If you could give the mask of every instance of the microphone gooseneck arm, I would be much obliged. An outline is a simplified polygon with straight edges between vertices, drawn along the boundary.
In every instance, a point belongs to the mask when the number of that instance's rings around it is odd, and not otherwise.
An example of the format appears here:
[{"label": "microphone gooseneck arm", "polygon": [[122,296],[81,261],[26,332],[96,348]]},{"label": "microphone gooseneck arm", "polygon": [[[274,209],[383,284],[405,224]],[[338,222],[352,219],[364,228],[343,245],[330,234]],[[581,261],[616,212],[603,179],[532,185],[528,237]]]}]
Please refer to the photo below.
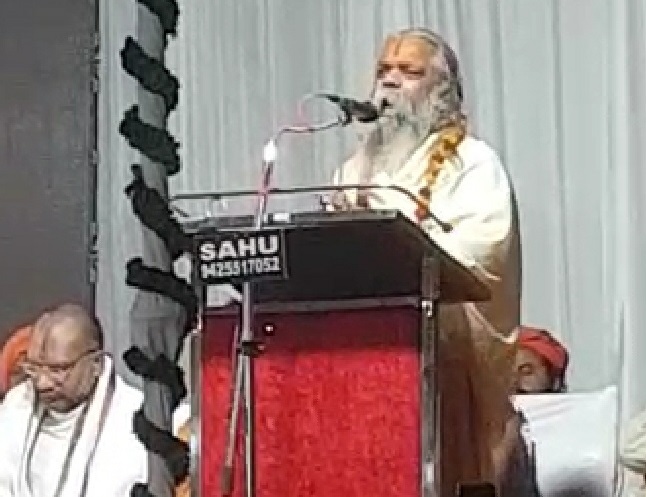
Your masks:
[{"label": "microphone gooseneck arm", "polygon": [[[348,184],[344,185],[321,185],[286,188],[272,188],[267,192],[272,195],[291,195],[309,193],[316,193],[335,192],[347,190],[367,191],[374,190],[390,190],[395,191],[415,202],[418,206],[428,208],[428,203],[418,197],[408,190],[398,185],[389,185],[389,186],[369,184]],[[184,217],[189,217],[189,214],[184,212],[178,207],[173,204],[176,202],[207,199],[213,201],[218,201],[227,198],[249,197],[257,194],[256,190],[235,190],[237,191],[217,192],[201,192],[180,194],[170,197],[171,208],[180,215]],[[438,218],[434,213],[429,210],[427,216],[438,225],[442,231],[447,233],[453,231],[453,225]]]},{"label": "microphone gooseneck arm", "polygon": [[[284,125],[268,140],[263,149],[262,156],[263,163],[261,185],[257,193],[258,197],[255,220],[255,227],[259,230],[262,226],[262,220],[266,212],[269,193],[272,193],[271,186],[271,182],[273,174],[274,166],[278,157],[279,143],[282,136],[286,134],[310,134],[330,129],[347,125],[349,122],[347,112],[343,115],[340,115],[335,119],[313,124],[298,124]],[[298,106],[300,115],[303,107],[306,102],[320,97],[315,94],[308,94],[300,100]]]},{"label": "microphone gooseneck arm", "polygon": [[364,123],[373,122],[381,117],[389,104],[384,98],[378,108],[369,101],[362,102],[349,98],[327,93],[318,93],[305,95],[298,103],[299,115],[305,103],[311,100],[322,98],[338,105],[343,114],[334,119],[315,124],[284,125],[270,138],[263,149],[263,165],[262,184],[259,190],[259,201],[256,218],[257,222],[256,228],[260,228],[261,220],[266,211],[267,195],[269,194],[274,165],[278,155],[278,144],[281,137],[285,134],[309,134],[337,127],[347,126],[354,120]]}]

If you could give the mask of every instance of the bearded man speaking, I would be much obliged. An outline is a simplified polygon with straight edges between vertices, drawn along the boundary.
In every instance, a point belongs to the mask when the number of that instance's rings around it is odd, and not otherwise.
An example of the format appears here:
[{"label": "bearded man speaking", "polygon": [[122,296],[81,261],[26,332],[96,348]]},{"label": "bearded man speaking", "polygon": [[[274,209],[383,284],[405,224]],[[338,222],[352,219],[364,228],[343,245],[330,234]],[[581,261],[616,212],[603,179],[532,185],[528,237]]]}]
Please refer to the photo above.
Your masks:
[{"label": "bearded man speaking", "polygon": [[[468,134],[466,118],[462,111],[463,90],[456,55],[440,37],[428,30],[410,29],[388,37],[377,63],[371,101],[378,107],[387,102],[385,113],[377,122],[366,126],[360,137],[358,151],[335,173],[334,182],[339,185],[368,184],[384,186],[395,185],[412,193],[417,202],[394,190],[345,191],[333,200],[334,209],[397,209],[415,223],[436,243],[489,287],[492,297],[488,302],[440,306],[440,349],[441,433],[442,446],[440,454],[442,495],[454,495],[458,482],[489,481],[501,487],[509,451],[505,440],[521,438],[509,433],[510,420],[515,416],[509,400],[514,344],[513,330],[519,323],[520,306],[518,238],[509,180],[498,156],[488,145]],[[430,212],[453,228],[446,233],[431,219]]]}]

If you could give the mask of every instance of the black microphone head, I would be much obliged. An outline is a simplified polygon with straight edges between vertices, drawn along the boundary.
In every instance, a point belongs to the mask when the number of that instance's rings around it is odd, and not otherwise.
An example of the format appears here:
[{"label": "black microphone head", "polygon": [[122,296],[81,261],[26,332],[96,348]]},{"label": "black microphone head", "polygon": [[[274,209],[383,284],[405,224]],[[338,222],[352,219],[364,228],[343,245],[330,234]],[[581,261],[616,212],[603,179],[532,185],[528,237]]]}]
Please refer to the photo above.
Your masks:
[{"label": "black microphone head", "polygon": [[355,118],[360,122],[364,123],[373,122],[379,119],[384,113],[386,109],[393,106],[385,99],[382,99],[378,106],[370,101],[366,101],[359,104],[360,111],[355,113]]},{"label": "black microphone head", "polygon": [[333,103],[337,104],[344,113],[345,117],[342,125],[347,125],[353,120],[363,123],[367,123],[375,121],[381,116],[385,108],[391,105],[385,100],[382,101],[379,108],[369,101],[360,102],[351,98],[344,97],[334,94],[320,93],[315,95],[324,98]]},{"label": "black microphone head", "polygon": [[357,121],[362,123],[366,123],[373,122],[377,120],[382,116],[383,110],[376,107],[373,103],[369,101],[363,102],[353,102],[353,107],[351,112]]},{"label": "black microphone head", "polygon": [[379,108],[381,113],[382,113],[388,108],[392,107],[392,105],[387,99],[383,98],[380,103]]}]

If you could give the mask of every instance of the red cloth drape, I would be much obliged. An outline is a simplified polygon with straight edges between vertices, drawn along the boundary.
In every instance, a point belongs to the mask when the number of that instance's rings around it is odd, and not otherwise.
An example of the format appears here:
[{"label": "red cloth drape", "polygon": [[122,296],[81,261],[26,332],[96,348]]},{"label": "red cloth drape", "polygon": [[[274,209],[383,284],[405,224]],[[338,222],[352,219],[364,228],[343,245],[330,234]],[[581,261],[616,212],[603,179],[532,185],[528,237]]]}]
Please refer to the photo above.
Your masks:
[{"label": "red cloth drape", "polygon": [[[275,324],[275,335],[269,339],[265,353],[255,361],[256,423],[256,496],[261,497],[366,497],[418,497],[420,493],[420,453],[418,311],[411,308],[379,309],[257,316],[258,331],[265,322]],[[202,348],[202,456],[201,460],[202,496],[220,496],[221,467],[231,384],[230,355],[234,318],[210,315],[206,318]],[[234,496],[242,497],[244,472],[243,459],[237,455]]]}]

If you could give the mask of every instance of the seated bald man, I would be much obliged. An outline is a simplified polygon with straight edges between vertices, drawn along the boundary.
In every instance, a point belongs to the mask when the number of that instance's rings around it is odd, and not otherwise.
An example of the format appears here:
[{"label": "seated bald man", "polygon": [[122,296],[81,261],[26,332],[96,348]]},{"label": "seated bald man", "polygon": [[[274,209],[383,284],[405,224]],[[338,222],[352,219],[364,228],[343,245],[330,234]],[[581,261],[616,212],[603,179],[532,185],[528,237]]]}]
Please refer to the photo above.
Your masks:
[{"label": "seated bald man", "polygon": [[23,367],[28,380],[10,390],[0,408],[0,497],[127,497],[134,483],[147,481],[147,453],[132,431],[132,415],[141,405],[143,395],[125,383],[115,372],[112,361],[103,350],[103,334],[100,324],[80,306],[67,304],[44,314],[35,323]]},{"label": "seated bald man", "polygon": [[[385,114],[376,122],[359,129],[359,145],[355,153],[335,172],[334,183],[338,185],[366,184],[397,187],[406,190],[411,197],[385,188],[360,191],[344,189],[332,200],[334,209],[397,209],[416,224],[436,243],[490,288],[492,299],[488,302],[440,306],[440,330],[441,449],[440,453],[442,495],[454,495],[458,482],[489,481],[501,489],[505,464],[499,463],[500,446],[505,440],[519,438],[508,432],[515,414],[509,400],[514,352],[512,331],[519,323],[520,306],[518,236],[509,179],[496,152],[484,142],[468,133],[467,120],[462,110],[463,88],[456,55],[437,34],[421,29],[409,29],[388,37],[377,61],[371,100],[378,107],[387,102]],[[447,233],[433,221],[430,211],[453,228]]]}]

